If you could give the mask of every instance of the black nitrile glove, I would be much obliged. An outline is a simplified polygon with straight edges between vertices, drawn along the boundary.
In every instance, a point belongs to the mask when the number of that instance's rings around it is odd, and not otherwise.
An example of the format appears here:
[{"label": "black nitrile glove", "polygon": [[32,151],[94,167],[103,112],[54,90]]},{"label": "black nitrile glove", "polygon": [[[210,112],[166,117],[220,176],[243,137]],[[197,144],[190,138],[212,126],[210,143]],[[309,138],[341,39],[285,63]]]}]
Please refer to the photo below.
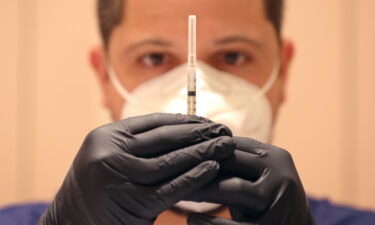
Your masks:
[{"label": "black nitrile glove", "polygon": [[54,225],[151,225],[160,213],[188,195],[204,186],[215,178],[219,170],[219,162],[234,153],[234,144],[230,130],[223,125],[217,124],[200,117],[171,114],[153,114],[144,116],[131,118],[95,129],[86,138],[52,204],[38,224]]},{"label": "black nitrile glove", "polygon": [[301,182],[291,156],[288,152],[282,149],[247,138],[233,137],[236,144],[236,149],[233,155],[221,163],[221,170],[220,174],[213,183],[189,196],[189,200],[219,203],[230,207],[230,210],[233,220],[209,216],[201,214],[193,214],[188,220],[188,225],[300,225],[314,225],[315,223],[311,213],[307,199]]}]

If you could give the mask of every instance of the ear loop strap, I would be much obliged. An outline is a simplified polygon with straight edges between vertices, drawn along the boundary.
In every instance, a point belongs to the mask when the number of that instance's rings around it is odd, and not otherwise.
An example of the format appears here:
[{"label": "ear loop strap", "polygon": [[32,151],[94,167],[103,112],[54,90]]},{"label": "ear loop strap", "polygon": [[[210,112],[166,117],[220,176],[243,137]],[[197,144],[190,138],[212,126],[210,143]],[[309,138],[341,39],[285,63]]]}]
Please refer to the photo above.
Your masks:
[{"label": "ear loop strap", "polygon": [[280,61],[278,60],[275,64],[272,70],[272,72],[269,78],[263,86],[259,91],[254,97],[253,100],[255,100],[260,97],[266,94],[272,87],[276,81],[278,77],[281,65]]},{"label": "ear loop strap", "polygon": [[106,66],[109,77],[109,78],[111,82],[114,86],[117,92],[126,100],[133,103],[136,102],[136,101],[132,95],[131,95],[129,91],[125,89],[119,80],[110,63],[107,63],[107,66]]}]

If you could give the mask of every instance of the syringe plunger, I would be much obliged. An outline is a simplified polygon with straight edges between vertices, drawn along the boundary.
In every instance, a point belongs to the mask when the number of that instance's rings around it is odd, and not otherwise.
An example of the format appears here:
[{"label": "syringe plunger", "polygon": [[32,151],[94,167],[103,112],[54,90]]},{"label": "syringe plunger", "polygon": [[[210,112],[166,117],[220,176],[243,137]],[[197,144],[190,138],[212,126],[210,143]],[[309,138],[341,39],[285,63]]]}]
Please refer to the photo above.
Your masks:
[{"label": "syringe plunger", "polygon": [[196,16],[194,15],[190,15],[189,18],[189,24],[188,33],[189,31],[188,38],[188,64],[191,65],[195,65],[196,63]]}]

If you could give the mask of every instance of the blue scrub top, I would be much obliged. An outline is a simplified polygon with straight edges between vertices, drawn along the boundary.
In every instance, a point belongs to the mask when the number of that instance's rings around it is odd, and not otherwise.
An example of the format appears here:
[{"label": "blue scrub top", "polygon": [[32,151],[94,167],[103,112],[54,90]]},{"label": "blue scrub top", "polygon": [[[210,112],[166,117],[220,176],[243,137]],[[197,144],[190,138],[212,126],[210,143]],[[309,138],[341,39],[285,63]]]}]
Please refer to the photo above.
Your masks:
[{"label": "blue scrub top", "polygon": [[[310,198],[309,200],[312,212],[315,219],[317,225],[375,225],[375,213],[368,211],[362,211],[348,207],[341,206],[335,205],[326,200],[319,200]],[[0,209],[0,225],[36,225],[38,220],[45,210],[47,209],[48,205],[47,203],[32,203],[30,204],[16,205]]]}]

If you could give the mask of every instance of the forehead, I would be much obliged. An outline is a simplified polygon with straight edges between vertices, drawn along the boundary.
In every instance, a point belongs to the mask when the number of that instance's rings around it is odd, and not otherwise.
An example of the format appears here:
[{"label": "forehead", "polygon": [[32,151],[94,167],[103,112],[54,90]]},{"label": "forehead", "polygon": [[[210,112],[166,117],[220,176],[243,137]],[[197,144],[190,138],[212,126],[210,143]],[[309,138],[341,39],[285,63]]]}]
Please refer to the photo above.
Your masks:
[{"label": "forehead", "polygon": [[184,19],[186,15],[193,14],[200,15],[198,16],[219,17],[226,21],[234,21],[251,19],[255,16],[260,17],[264,15],[264,11],[263,0],[151,0],[125,0],[126,4],[124,4],[126,13],[129,16],[128,20],[134,18],[134,16],[140,19],[151,16],[157,19],[166,19],[167,17],[173,19]]},{"label": "forehead", "polygon": [[121,25],[119,27],[122,31],[127,33],[127,38],[134,39],[144,36],[152,35],[162,37],[185,38],[187,30],[187,15],[197,15],[197,28],[198,36],[204,35],[206,38],[210,36],[225,35],[225,33],[231,33],[246,32],[261,39],[265,32],[263,30],[271,26],[270,22],[266,19],[263,0],[151,0],[125,0],[123,18]]}]

